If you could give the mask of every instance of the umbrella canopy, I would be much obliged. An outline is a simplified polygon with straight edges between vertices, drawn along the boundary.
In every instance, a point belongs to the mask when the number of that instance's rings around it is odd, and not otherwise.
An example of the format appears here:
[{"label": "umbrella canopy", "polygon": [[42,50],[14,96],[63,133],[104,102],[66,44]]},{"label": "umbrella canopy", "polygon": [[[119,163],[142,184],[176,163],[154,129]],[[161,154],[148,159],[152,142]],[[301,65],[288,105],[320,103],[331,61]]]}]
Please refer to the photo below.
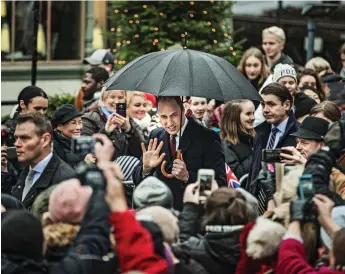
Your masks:
[{"label": "umbrella canopy", "polygon": [[151,93],[157,96],[194,96],[215,99],[221,101],[227,101],[237,99],[247,99],[256,101],[260,101],[261,97],[256,90],[246,78],[232,65],[222,58],[203,52],[186,49],[180,49],[155,52],[144,55],[136,59],[128,64],[107,80],[105,86],[107,90],[121,90],[142,91]]}]

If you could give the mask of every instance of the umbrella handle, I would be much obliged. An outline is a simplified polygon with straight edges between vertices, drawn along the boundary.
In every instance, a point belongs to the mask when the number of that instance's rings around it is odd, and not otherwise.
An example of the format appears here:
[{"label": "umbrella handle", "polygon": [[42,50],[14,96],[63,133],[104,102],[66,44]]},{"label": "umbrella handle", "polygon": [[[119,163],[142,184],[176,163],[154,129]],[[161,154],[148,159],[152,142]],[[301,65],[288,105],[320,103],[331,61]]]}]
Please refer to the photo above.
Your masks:
[{"label": "umbrella handle", "polygon": [[[164,160],[161,166],[161,171],[164,176],[168,178],[172,178],[175,176],[171,174],[166,172],[165,169],[167,162],[168,161]],[[176,159],[182,160],[182,152],[179,150],[177,150],[176,157]]]}]

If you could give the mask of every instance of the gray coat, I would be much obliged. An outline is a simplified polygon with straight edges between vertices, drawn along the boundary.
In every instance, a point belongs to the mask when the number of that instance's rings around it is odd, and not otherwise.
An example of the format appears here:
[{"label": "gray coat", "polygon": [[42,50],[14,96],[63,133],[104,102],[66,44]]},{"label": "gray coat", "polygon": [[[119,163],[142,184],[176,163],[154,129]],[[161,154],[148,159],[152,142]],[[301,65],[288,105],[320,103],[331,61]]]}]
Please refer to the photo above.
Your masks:
[{"label": "gray coat", "polygon": [[134,122],[132,118],[129,119],[131,125],[131,129],[128,133],[122,132],[116,129],[110,134],[106,132],[104,128],[106,124],[107,118],[99,108],[97,110],[85,113],[82,117],[83,124],[82,135],[87,136],[91,136],[96,133],[102,133],[108,136],[113,143],[114,144],[116,157],[124,155],[128,155],[140,158],[142,153],[141,147],[141,143],[144,142],[144,137],[142,132],[138,125]]}]

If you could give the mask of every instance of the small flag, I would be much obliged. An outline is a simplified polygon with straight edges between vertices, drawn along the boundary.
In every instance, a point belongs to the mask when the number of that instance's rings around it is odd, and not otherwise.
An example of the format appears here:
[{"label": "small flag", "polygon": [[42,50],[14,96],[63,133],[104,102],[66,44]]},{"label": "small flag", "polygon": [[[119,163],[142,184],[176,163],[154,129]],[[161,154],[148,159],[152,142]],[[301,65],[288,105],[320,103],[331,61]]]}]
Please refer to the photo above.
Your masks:
[{"label": "small flag", "polygon": [[226,172],[226,176],[228,187],[231,188],[235,189],[240,187],[240,183],[236,176],[235,175],[232,171],[230,167],[225,163]]}]

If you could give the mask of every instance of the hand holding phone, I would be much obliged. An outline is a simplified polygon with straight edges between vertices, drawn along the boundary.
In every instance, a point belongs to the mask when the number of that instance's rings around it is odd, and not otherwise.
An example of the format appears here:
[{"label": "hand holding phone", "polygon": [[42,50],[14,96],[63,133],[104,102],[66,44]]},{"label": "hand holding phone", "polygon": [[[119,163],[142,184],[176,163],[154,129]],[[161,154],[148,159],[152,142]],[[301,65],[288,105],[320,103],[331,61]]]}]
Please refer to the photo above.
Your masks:
[{"label": "hand holding phone", "polygon": [[116,106],[116,113],[122,116],[122,117],[126,117],[126,113],[127,109],[126,111],[127,104],[125,103],[117,103]]},{"label": "hand holding phone", "polygon": [[281,161],[282,163],[291,164],[305,164],[307,160],[295,147],[289,146],[291,147],[285,147],[281,148],[281,154],[280,154],[282,161]]}]

